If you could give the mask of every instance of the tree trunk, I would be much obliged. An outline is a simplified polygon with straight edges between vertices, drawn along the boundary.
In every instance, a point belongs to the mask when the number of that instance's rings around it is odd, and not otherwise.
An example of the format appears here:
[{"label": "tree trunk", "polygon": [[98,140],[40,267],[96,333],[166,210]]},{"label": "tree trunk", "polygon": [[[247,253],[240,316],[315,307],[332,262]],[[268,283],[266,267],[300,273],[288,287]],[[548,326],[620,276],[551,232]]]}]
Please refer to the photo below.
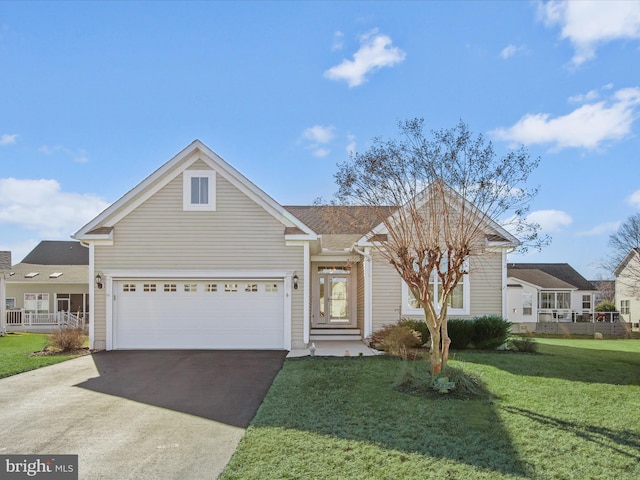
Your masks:
[{"label": "tree trunk", "polygon": [[449,352],[449,348],[451,341],[448,335],[447,317],[442,320],[441,326],[442,344],[442,355],[441,362],[442,370],[446,365],[448,360]]}]

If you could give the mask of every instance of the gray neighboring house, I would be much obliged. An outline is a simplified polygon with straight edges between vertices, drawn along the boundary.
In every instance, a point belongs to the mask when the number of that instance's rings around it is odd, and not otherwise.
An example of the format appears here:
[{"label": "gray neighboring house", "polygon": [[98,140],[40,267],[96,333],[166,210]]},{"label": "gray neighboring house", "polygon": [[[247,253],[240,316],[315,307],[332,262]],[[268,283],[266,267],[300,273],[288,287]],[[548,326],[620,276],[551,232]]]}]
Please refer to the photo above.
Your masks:
[{"label": "gray neighboring house", "polygon": [[521,325],[531,328],[538,322],[562,322],[593,321],[595,304],[594,299],[597,288],[567,263],[509,263],[507,267],[507,317],[512,323]]},{"label": "gray neighboring house", "polygon": [[76,241],[41,241],[21,262],[11,267],[6,274],[6,295],[3,304],[6,308],[5,318],[7,331],[49,332],[62,323],[67,323],[69,314],[86,324],[89,320],[88,316],[89,308],[89,250]]},{"label": "gray neighboring house", "polygon": [[5,276],[11,269],[11,251],[0,251],[0,336],[4,335],[6,330],[5,322],[6,320],[6,280]]}]

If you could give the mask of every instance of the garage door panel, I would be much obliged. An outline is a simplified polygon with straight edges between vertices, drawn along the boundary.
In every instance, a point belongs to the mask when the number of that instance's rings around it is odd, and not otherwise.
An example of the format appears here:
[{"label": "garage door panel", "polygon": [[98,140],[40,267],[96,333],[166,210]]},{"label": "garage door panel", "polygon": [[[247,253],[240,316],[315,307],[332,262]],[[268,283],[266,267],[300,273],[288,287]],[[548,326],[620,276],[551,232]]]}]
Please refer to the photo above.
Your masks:
[{"label": "garage door panel", "polygon": [[[189,348],[280,349],[284,347],[284,308],[283,285],[281,281],[228,281],[213,283],[209,281],[189,281],[167,283],[171,287],[166,291],[165,282],[160,280],[146,280],[133,282],[116,282],[116,291],[114,340],[116,348]],[[225,291],[226,285],[234,291]],[[211,292],[213,284],[217,289]]]}]

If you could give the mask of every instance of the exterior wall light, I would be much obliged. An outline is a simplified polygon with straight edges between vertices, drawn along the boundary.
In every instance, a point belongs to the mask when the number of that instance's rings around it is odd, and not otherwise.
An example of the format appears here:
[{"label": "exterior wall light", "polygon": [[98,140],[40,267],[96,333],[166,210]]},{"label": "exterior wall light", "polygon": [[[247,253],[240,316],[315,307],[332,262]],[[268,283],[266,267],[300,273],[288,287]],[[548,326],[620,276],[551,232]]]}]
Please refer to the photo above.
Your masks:
[{"label": "exterior wall light", "polygon": [[103,281],[102,276],[100,273],[96,273],[98,274],[95,277],[95,281],[98,289],[102,289],[103,287]]},{"label": "exterior wall light", "polygon": [[293,281],[293,288],[297,290],[298,288],[298,284],[299,278],[297,274],[295,273],[294,272]]}]

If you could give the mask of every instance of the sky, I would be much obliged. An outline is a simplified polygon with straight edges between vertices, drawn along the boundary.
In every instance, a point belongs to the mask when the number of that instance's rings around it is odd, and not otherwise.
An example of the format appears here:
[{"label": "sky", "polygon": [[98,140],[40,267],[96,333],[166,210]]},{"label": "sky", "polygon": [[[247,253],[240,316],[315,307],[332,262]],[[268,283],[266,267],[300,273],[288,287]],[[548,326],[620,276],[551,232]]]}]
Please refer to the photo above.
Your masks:
[{"label": "sky", "polygon": [[10,250],[16,264],[41,240],[64,240],[194,140],[199,139],[282,205],[310,205],[318,198],[330,199],[337,190],[333,175],[351,153],[366,151],[375,137],[396,137],[399,121],[420,117],[429,130],[451,129],[462,119],[474,134],[482,134],[500,154],[524,145],[540,162],[528,185],[540,189],[530,206],[530,217],[553,242],[542,250],[510,255],[510,262],[567,262],[589,279],[611,277],[598,266],[607,253],[607,238],[630,216],[640,211],[640,1],[470,2],[266,2],[18,2],[0,1],[0,250]]}]

